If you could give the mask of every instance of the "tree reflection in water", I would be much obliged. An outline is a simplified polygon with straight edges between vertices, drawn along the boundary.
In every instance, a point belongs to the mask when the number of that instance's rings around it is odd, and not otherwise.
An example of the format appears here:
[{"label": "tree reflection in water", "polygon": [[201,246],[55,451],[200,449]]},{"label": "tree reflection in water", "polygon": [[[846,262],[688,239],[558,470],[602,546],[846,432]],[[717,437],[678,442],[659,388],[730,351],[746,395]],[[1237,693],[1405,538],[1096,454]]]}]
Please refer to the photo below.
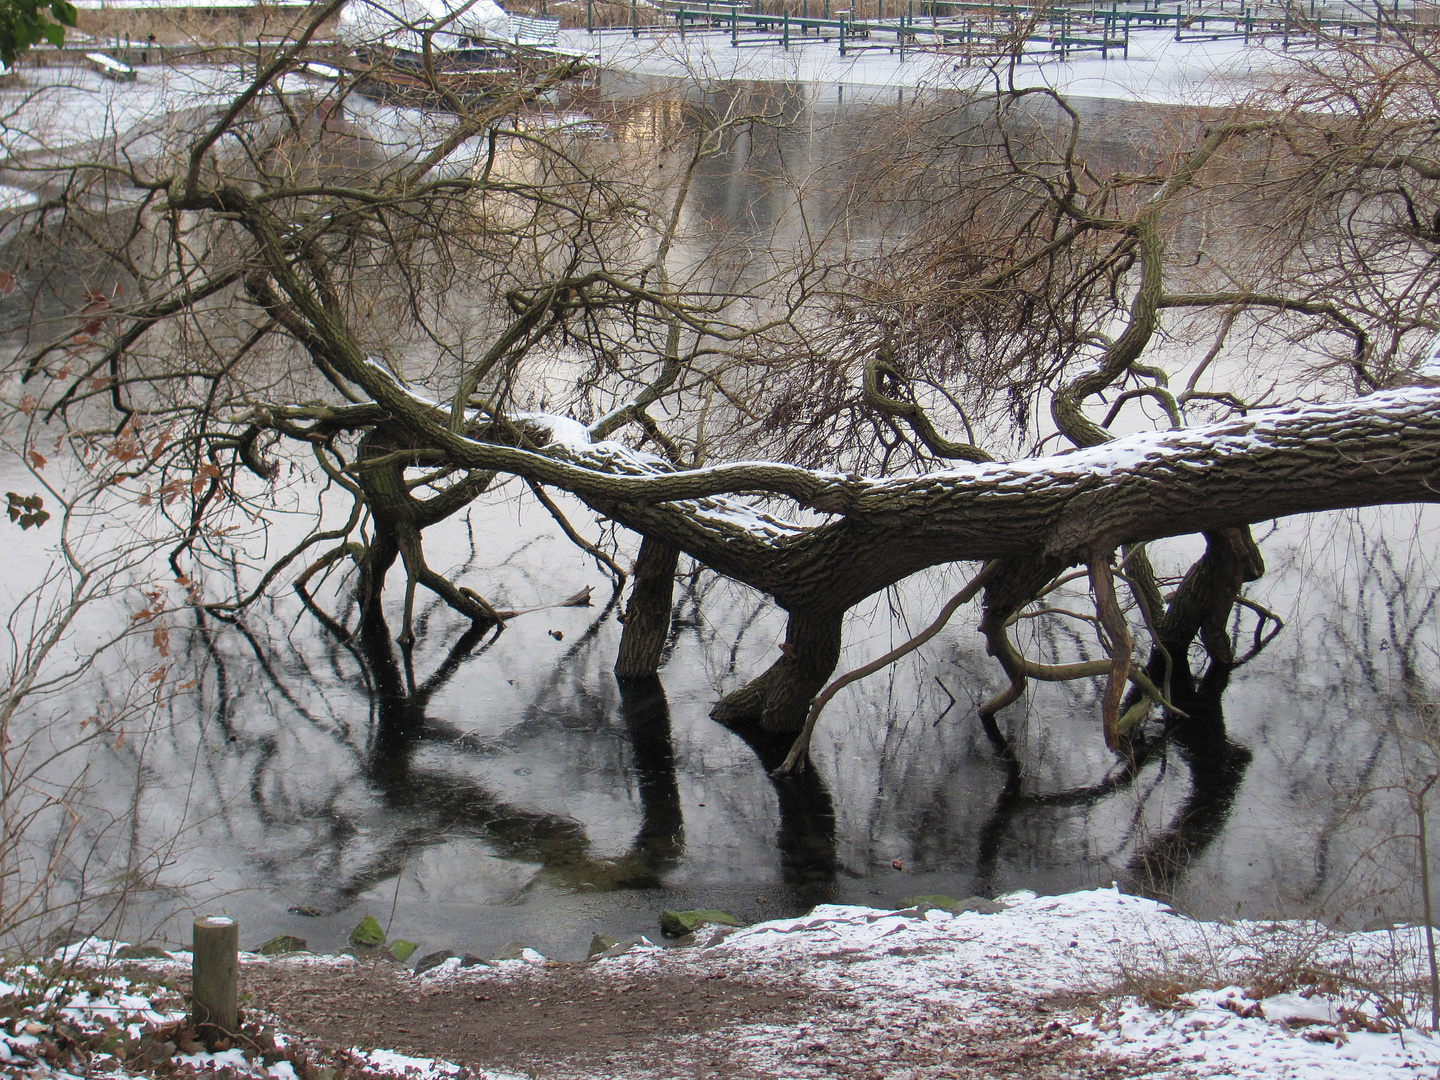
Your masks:
[{"label": "tree reflection in water", "polygon": [[794,737],[790,734],[778,735],[753,727],[730,727],[753,750],[773,784],[779,805],[779,826],[775,841],[781,860],[782,881],[795,887],[795,895],[811,905],[835,900],[834,885],[839,864],[836,842],[836,816],[831,793],[815,768],[776,777],[773,773],[789,752]]},{"label": "tree reflection in water", "polygon": [[[587,667],[610,659],[597,638],[619,599],[614,595],[555,661],[523,713],[499,735],[483,736],[439,715],[433,705],[457,674],[497,643],[499,631],[472,629],[460,636],[428,674],[417,675],[413,654],[397,646],[383,615],[361,621],[355,633],[305,597],[311,613],[327,630],[325,679],[370,704],[368,731],[359,732],[339,713],[327,713],[306,705],[315,688],[300,685],[311,672],[302,649],[286,650],[286,639],[238,621],[222,630],[198,614],[195,639],[204,651],[203,667],[214,675],[214,718],[237,754],[255,754],[247,793],[257,819],[280,832],[296,823],[323,824],[302,847],[273,852],[262,842],[253,851],[265,877],[302,886],[307,909],[341,911],[375,886],[400,874],[423,850],[467,839],[480,840],[497,858],[538,868],[529,881],[585,890],[657,889],[685,854],[685,826],[668,701],[660,679],[618,680],[605,675],[598,690],[585,676]],[[569,813],[536,808],[490,787],[474,772],[499,756],[527,758],[544,754],[558,727],[580,745],[567,748],[585,767],[611,776],[616,790],[632,789],[640,820],[629,846],[619,854],[597,855],[587,827]],[[291,790],[274,779],[285,767],[274,735],[251,735],[236,718],[238,697],[256,695],[256,675],[309,727],[325,732],[347,757],[388,818],[383,829],[365,828],[341,807],[339,787],[316,808],[300,805],[320,795],[313,785]],[[810,903],[827,900],[837,867],[834,811],[825,782],[814,774],[772,781],[779,803],[778,847],[783,881],[803,888]],[[698,581],[691,575],[676,601],[673,640],[686,629],[700,631]],[[752,732],[738,732],[768,772],[784,755],[789,743]],[[237,679],[220,640],[229,629],[240,635],[254,660]],[[334,761],[324,772],[342,777],[346,770]],[[536,793],[541,804],[554,790]]]},{"label": "tree reflection in water", "polygon": [[[1012,741],[992,723],[985,732],[1006,770],[1006,779],[992,813],[980,831],[975,876],[976,892],[993,896],[999,889],[999,867],[1002,850],[1018,818],[1050,808],[1088,808],[1136,787],[1147,765],[1158,761],[1162,778],[1168,766],[1168,753],[1172,746],[1189,772],[1188,788],[1182,803],[1163,831],[1139,841],[1125,868],[1123,884],[1134,892],[1169,900],[1184,872],[1223,832],[1252,759],[1251,750],[1231,740],[1226,730],[1222,701],[1233,671],[1257,656],[1276,634],[1263,634],[1264,622],[1256,627],[1252,650],[1231,666],[1212,661],[1197,679],[1186,656],[1176,657],[1168,680],[1170,699],[1185,717],[1174,717],[1162,732],[1148,737],[1137,733],[1117,767],[1099,783],[1053,792],[1025,792],[1023,763]],[[1149,665],[1151,677],[1166,682],[1165,659],[1158,657]],[[1135,813],[1130,838],[1138,834],[1139,812]],[[1123,707],[1128,708],[1139,696],[1132,690]],[[1142,806],[1150,792],[1140,795]]]},{"label": "tree reflection in water", "polygon": [[[1083,687],[1053,687],[1037,694],[1008,758],[996,754],[963,701],[947,713],[931,676],[938,670],[963,700],[955,673],[975,698],[987,695],[979,649],[960,634],[939,669],[922,660],[864,684],[825,721],[812,769],[781,781],[768,778],[789,740],[718,728],[705,714],[730,677],[773,648],[778,621],[766,603],[705,573],[681,575],[661,681],[617,682],[612,676],[615,607],[568,614],[563,645],[530,616],[498,635],[461,634],[436,615],[411,664],[383,624],[317,635],[315,618],[281,604],[236,627],[200,624],[187,666],[201,672],[202,733],[225,732],[226,744],[199,760],[214,775],[195,805],[220,806],[225,836],[255,882],[278,901],[337,911],[399,876],[409,903],[528,904],[533,897],[615,890],[659,890],[665,897],[574,904],[594,914],[666,903],[768,894],[770,906],[736,913],[777,917],[817,902],[893,902],[915,893],[1079,888],[1118,877],[1129,888],[1168,897],[1199,913],[1304,912],[1344,910],[1337,892],[1358,858],[1394,832],[1396,792],[1362,802],[1393,770],[1401,745],[1393,729],[1358,718],[1402,716],[1433,682],[1434,591],[1405,585],[1426,578],[1373,539],[1354,548],[1365,572],[1312,579],[1313,551],[1276,552],[1275,582],[1302,581],[1305,603],[1279,595],[1291,625],[1263,657],[1243,668],[1172,672],[1172,694],[1189,719],[1149,733],[1121,763],[1095,751]],[[1370,896],[1404,877],[1408,852],[1392,844],[1364,883]],[[1030,646],[1055,659],[1086,659],[1093,641],[1035,637]],[[175,704],[177,719],[195,730],[195,698]],[[192,742],[178,740],[174,760],[183,769]]]}]

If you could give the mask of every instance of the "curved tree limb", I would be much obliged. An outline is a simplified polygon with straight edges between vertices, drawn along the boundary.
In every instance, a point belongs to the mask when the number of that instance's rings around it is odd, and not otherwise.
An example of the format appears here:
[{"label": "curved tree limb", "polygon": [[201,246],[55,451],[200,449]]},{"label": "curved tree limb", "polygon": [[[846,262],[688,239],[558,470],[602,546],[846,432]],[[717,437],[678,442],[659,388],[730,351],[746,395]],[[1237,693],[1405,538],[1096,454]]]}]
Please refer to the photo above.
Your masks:
[{"label": "curved tree limb", "polygon": [[994,461],[993,456],[973,443],[962,443],[948,440],[939,434],[923,408],[915,400],[902,400],[886,394],[881,388],[881,377],[888,378],[909,388],[908,382],[884,354],[877,354],[866,363],[864,371],[864,392],[866,403],[888,417],[903,419],[915,433],[930,453],[939,458],[964,460],[976,463]]}]

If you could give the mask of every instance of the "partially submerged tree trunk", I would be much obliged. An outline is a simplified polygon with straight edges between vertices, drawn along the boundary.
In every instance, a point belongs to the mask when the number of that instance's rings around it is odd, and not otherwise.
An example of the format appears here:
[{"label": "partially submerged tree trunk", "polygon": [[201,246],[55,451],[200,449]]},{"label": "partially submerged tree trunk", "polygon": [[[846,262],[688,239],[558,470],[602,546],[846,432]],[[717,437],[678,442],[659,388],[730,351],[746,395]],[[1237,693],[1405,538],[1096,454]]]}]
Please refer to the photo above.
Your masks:
[{"label": "partially submerged tree trunk", "polygon": [[424,557],[423,530],[449,517],[466,506],[489,486],[494,472],[472,472],[444,492],[423,500],[415,497],[406,481],[404,451],[410,448],[402,431],[390,431],[383,427],[369,433],[361,441],[357,490],[372,519],[373,537],[359,561],[361,570],[359,593],[362,618],[372,619],[377,615],[386,577],[397,556],[403,560],[406,576],[403,624],[398,640],[406,649],[414,644],[413,616],[416,587],[423,584],[477,626],[501,621],[500,615],[488,602],[468,588],[458,587],[429,567]]},{"label": "partially submerged tree trunk", "polygon": [[[300,580],[346,556],[359,562],[362,609],[376,614],[386,574],[402,558],[407,576],[403,644],[411,642],[415,589],[423,584],[477,624],[501,615],[426,566],[423,530],[471,502],[498,472],[568,492],[645,539],[616,671],[624,678],[653,676],[663,652],[677,552],[771,596],[790,619],[780,659],[716,706],[715,716],[775,732],[795,731],[837,662],[844,612],[913,573],[962,561],[1002,564],[986,591],[983,631],[1011,686],[981,711],[987,723],[1033,679],[1106,676],[1106,735],[1113,745],[1125,683],[1157,694],[1133,659],[1123,584],[1139,600],[1158,652],[1183,654],[1197,634],[1217,663],[1233,662],[1224,622],[1242,585],[1262,569],[1247,526],[1277,516],[1383,503],[1440,500],[1440,390],[1405,388],[1352,401],[1265,412],[1205,380],[1239,312],[1304,320],[1308,329],[1284,327],[1312,364],[1346,363],[1364,388],[1396,382],[1413,333],[1435,329],[1409,281],[1363,315],[1323,295],[1375,267],[1365,291],[1386,296],[1386,275],[1440,246],[1414,208],[1434,204],[1440,166],[1417,156],[1411,120],[1315,121],[1287,105],[1194,118],[1169,145],[1143,148],[1141,168],[1097,169],[1080,144],[1081,115],[1046,88],[1002,90],[982,99],[994,113],[957,143],[952,130],[929,148],[959,170],[948,180],[900,155],[927,191],[928,225],[858,270],[810,250],[767,283],[784,313],[755,320],[767,297],[722,291],[707,277],[672,282],[667,266],[697,164],[720,145],[703,138],[669,208],[649,199],[647,180],[590,166],[567,147],[526,136],[539,183],[491,167],[507,152],[506,109],[443,119],[408,152],[347,164],[354,147],[317,156],[277,81],[300,57],[303,41],[274,55],[227,110],[189,135],[189,153],[121,166],[122,154],[95,163],[97,206],[124,180],[157,212],[167,253],[134,304],[91,299],[83,335],[70,329],[25,361],[25,378],[53,378],[46,357],[102,346],[42,404],[52,419],[92,393],[110,397],[129,461],[147,414],[166,445],[192,448],[159,466],[171,495],[219,484],[224,459],[273,479],[256,450],[263,433],[305,448],[357,503],[344,530],[315,529],[271,574],[317,542],[331,544]],[[1261,230],[1293,248],[1288,269],[1237,282],[1176,239],[1213,179],[1249,198],[1286,190],[1285,176],[1313,216],[1326,206],[1342,213],[1332,254],[1312,260],[1305,231]],[[1087,566],[1104,660],[1044,666],[1020,656],[1005,627],[1066,566]],[[1166,312],[1211,312],[1218,336],[1181,391],[1149,357]],[[267,402],[240,361],[274,334],[286,342],[276,356],[306,355],[330,397]],[[520,411],[526,402],[550,400],[544,373],[559,348],[595,361],[568,406],[578,417],[602,400],[616,407],[592,423]],[[1202,531],[1209,547],[1165,609],[1142,549],[1145,541]],[[973,440],[1015,424],[1025,447],[1044,404],[1075,452],[1003,463]],[[151,346],[152,375],[134,364],[147,330],[181,316],[209,326],[213,307],[226,314],[205,347],[171,364],[168,337]],[[1142,397],[1161,407],[1172,429],[1111,441],[1120,409]],[[1401,95],[1364,113],[1381,119],[1434,89],[1393,76],[1348,89]],[[808,407],[819,439],[781,461],[756,461]],[[133,277],[149,259],[140,230],[107,257]],[[214,385],[204,404],[185,404],[168,387],[195,378],[191,364]],[[455,306],[420,303],[471,276],[487,282]],[[954,440],[925,412],[946,397],[967,431]],[[858,446],[848,425],[847,414],[876,419],[877,445]],[[460,145],[488,144],[472,169],[448,172]],[[708,434],[720,400],[739,417],[719,439]],[[278,147],[298,164],[272,174],[254,164]],[[808,512],[788,522],[760,509],[787,498]],[[485,311],[487,347],[458,320]],[[921,194],[905,185],[879,194],[888,206]],[[1021,122],[1042,94],[1056,115]],[[374,322],[376,295],[402,299]],[[1192,417],[1228,414],[1230,421],[1186,428]],[[1368,185],[1374,213],[1349,211]],[[974,464],[926,472],[936,458]],[[691,468],[730,453],[748,460]],[[1389,326],[1386,350],[1367,336]],[[631,444],[608,441],[633,424]],[[1326,335],[1348,339],[1343,359]]]},{"label": "partially submerged tree trunk", "polygon": [[785,641],[780,647],[782,655],[765,672],[748,684],[723,698],[712,710],[712,717],[730,726],[756,723],[767,732],[797,733],[803,727],[810,702],[823,687],[837,664],[841,647],[841,629],[844,611],[791,611]]},{"label": "partially submerged tree trunk", "polygon": [[650,678],[657,674],[670,628],[674,582],[680,553],[679,549],[656,538],[645,537],[634,565],[632,593],[623,618],[624,626],[614,671],[620,679]]},{"label": "partially submerged tree trunk", "polygon": [[1157,644],[1168,652],[1177,669],[1188,669],[1187,653],[1198,633],[1212,661],[1227,666],[1235,662],[1228,627],[1229,617],[1245,583],[1256,580],[1264,573],[1264,561],[1247,525],[1206,532],[1207,550],[1186,575],[1177,589],[1157,627]]}]

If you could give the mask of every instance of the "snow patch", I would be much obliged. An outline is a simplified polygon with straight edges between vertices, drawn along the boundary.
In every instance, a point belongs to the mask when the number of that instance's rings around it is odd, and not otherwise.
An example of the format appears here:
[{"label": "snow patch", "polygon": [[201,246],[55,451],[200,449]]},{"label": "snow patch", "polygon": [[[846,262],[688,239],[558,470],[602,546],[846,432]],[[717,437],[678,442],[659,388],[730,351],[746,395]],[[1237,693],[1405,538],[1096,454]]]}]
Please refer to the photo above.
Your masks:
[{"label": "snow patch", "polygon": [[[782,976],[847,1001],[847,1007],[807,1017],[793,1029],[758,1023],[728,1028],[725,1037],[738,1062],[759,1076],[814,1075],[813,1051],[886,1075],[906,1075],[908,1045],[951,1045],[968,1030],[1030,1031],[1037,1015],[1047,1017],[1047,1038],[1062,1039],[1066,1052],[1128,1058],[1156,1075],[1349,1080],[1433,1075],[1440,1067],[1440,1041],[1419,1026],[1429,1018],[1417,995],[1399,1011],[1365,986],[1424,986],[1423,931],[1414,928],[1343,935],[1306,920],[1205,923],[1182,916],[1164,905],[1111,887],[1054,896],[1019,891],[1000,898],[1008,907],[994,915],[920,907],[889,911],[849,905],[820,905],[801,917],[770,920],[683,949],[639,948],[594,963],[593,971],[624,979],[664,973],[767,981]],[[60,1000],[57,987],[33,1016],[48,1008],[80,1027],[155,1025],[180,1018],[154,1006],[122,980],[105,976]],[[341,1054],[358,1077],[459,1080],[465,1070],[444,1060],[412,1057],[382,1048]],[[528,949],[519,959],[464,969],[452,958],[422,978],[485,982],[527,978],[546,958]],[[287,1062],[268,1065],[232,1050],[177,1059],[202,1071],[229,1069],[256,1080],[296,1080]],[[0,1062],[33,1070],[40,1024],[24,1018],[0,1031]],[[38,969],[5,970],[6,986],[34,992]],[[69,949],[102,965],[115,944],[93,941]],[[1116,995],[1115,984],[1143,985],[1146,971],[1156,975],[1150,997]],[[1046,1002],[1054,993],[1086,1003],[1064,1008]],[[60,1069],[38,1065],[45,1080],[67,1080]]]}]

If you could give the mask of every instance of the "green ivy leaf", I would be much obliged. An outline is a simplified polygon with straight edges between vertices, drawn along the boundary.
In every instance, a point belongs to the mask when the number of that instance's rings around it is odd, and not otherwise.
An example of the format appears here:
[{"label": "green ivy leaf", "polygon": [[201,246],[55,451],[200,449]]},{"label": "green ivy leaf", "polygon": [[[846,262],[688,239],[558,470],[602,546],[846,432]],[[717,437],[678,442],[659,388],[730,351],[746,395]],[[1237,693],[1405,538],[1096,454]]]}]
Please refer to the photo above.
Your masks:
[{"label": "green ivy leaf", "polygon": [[69,0],[0,0],[0,61],[9,67],[29,48],[46,40],[58,48],[64,42],[64,26],[75,27],[78,12]]}]

